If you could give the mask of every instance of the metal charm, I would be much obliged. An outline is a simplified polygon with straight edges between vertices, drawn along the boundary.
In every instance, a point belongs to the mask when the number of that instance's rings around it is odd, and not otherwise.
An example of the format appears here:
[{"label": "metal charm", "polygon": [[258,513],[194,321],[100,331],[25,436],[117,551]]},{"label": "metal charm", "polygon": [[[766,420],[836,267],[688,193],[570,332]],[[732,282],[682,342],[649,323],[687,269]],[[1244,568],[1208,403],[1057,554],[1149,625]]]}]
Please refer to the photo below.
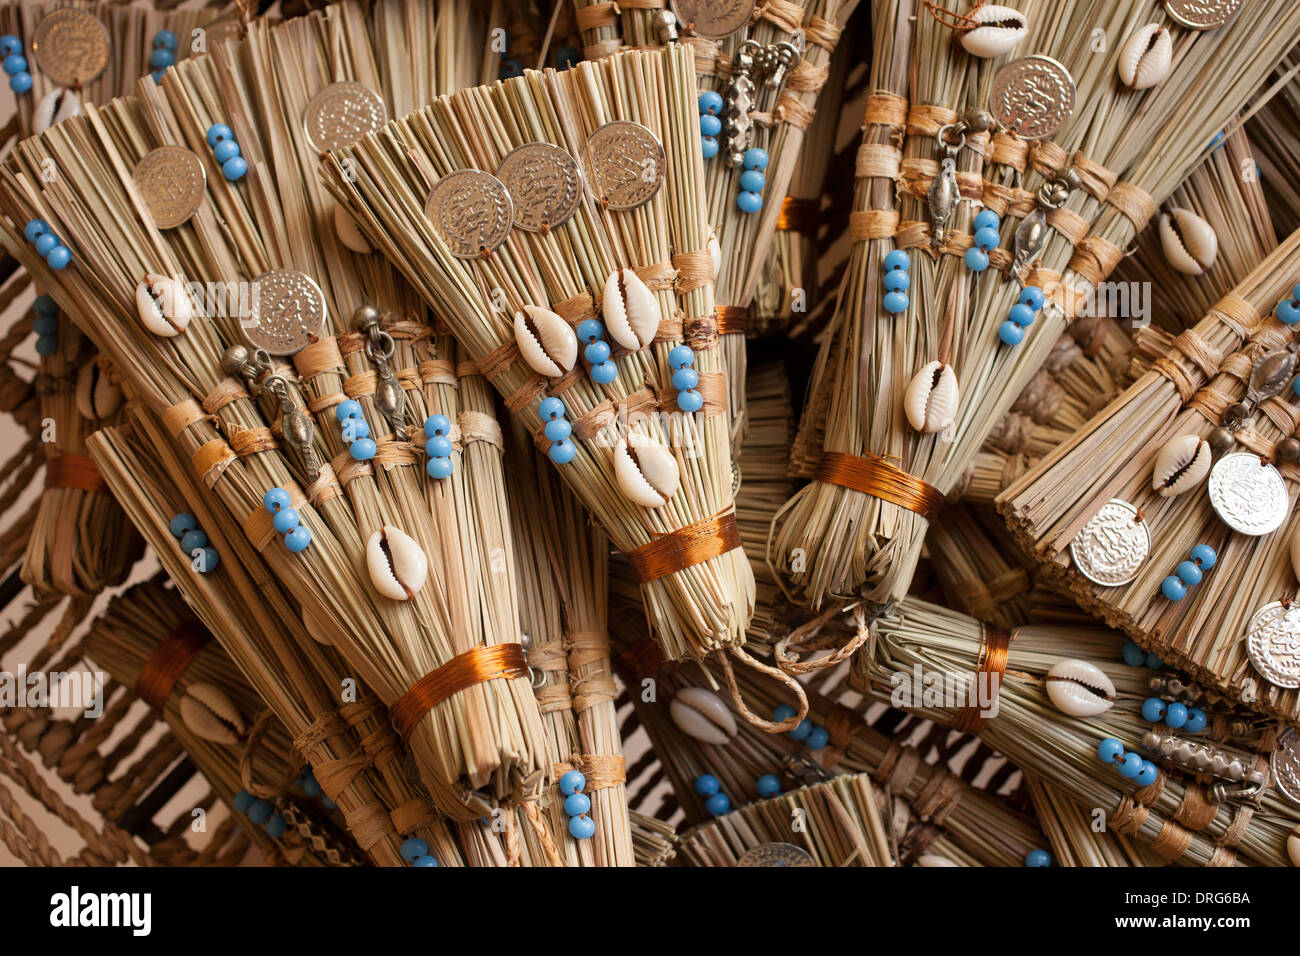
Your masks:
[{"label": "metal charm", "polygon": [[304,110],[303,119],[307,140],[316,151],[323,153],[351,146],[368,133],[378,130],[387,122],[386,108],[381,95],[363,84],[349,81],[330,84],[314,95]]},{"label": "metal charm", "polygon": [[799,847],[784,843],[769,843],[756,846],[745,852],[737,861],[736,866],[741,867],[812,867],[816,865],[811,855]]},{"label": "metal charm", "polygon": [[452,255],[459,258],[473,259],[495,250],[508,239],[513,219],[513,207],[510,193],[502,182],[488,173],[473,169],[465,169],[450,173],[435,184],[426,202],[425,214],[437,230]]},{"label": "metal charm", "polygon": [[181,146],[167,145],[150,150],[135,166],[132,173],[133,181],[157,227],[164,230],[178,227],[188,221],[201,206],[205,193],[206,174],[204,165],[193,152]]},{"label": "metal charm", "polygon": [[57,86],[76,88],[91,82],[103,73],[108,64],[110,44],[108,31],[100,20],[85,10],[68,6],[55,9],[41,19],[37,26],[31,45],[36,62],[42,72]]},{"label": "metal charm", "polygon": [[574,215],[581,201],[582,177],[576,160],[565,150],[547,143],[535,142],[522,145],[506,156],[495,173],[510,192],[514,211],[514,225],[529,232],[545,232],[561,225]]},{"label": "metal charm", "polygon": [[1071,542],[1069,548],[1074,565],[1086,578],[1104,587],[1120,586],[1133,580],[1150,552],[1150,533],[1146,522],[1141,520],[1135,507],[1122,499],[1110,499],[1081,530]]},{"label": "metal charm", "polygon": [[1254,669],[1270,683],[1280,688],[1293,689],[1300,687],[1300,604],[1273,602],[1261,608],[1252,618],[1247,632],[1247,654]]},{"label": "metal charm", "polygon": [[835,775],[806,755],[786,754],[781,759],[782,765],[788,774],[798,780],[805,786],[832,780]]},{"label": "metal charm", "polygon": [[1240,786],[1230,789],[1223,784],[1216,784],[1209,789],[1209,795],[1217,803],[1233,797],[1248,797],[1260,792],[1266,781],[1266,773],[1252,768],[1254,756],[1209,744],[1148,730],[1143,739],[1143,745],[1158,757],[1184,770],[1195,773],[1203,773]]},{"label": "metal charm", "polygon": [[1297,362],[1296,350],[1300,347],[1300,340],[1290,342],[1286,347],[1267,352],[1254,364],[1248,384],[1245,400],[1248,404],[1256,406],[1263,401],[1279,394],[1285,389],[1294,374]]},{"label": "metal charm", "polygon": [[247,338],[254,347],[276,356],[291,356],[320,338],[326,319],[326,306],[323,293],[312,278],[298,271],[281,269],[269,271],[255,278],[251,285],[249,314],[241,317],[241,325]]},{"label": "metal charm", "polygon": [[1281,793],[1294,803],[1300,804],[1300,736],[1295,729],[1289,729],[1280,735],[1270,759],[1270,765],[1274,782]]},{"label": "metal charm", "polygon": [[1285,483],[1277,469],[1252,452],[1238,452],[1223,456],[1212,468],[1208,485],[1210,501],[1216,513],[1233,530],[1246,535],[1258,536],[1270,533],[1282,525],[1290,511]]},{"label": "metal charm", "polygon": [[956,145],[948,142],[947,135],[955,127],[945,126],[938,131],[937,144],[940,151],[946,155],[941,159],[939,172],[933,179],[927,192],[927,205],[931,220],[931,249],[936,252],[940,249],[947,233],[947,225],[956,209],[961,196],[956,176],[956,156],[966,141],[964,132],[959,132],[960,138]]},{"label": "metal charm", "polygon": [[1006,63],[993,78],[990,95],[990,110],[1003,128],[1022,139],[1038,139],[1051,136],[1063,127],[1072,114],[1075,103],[1075,85],[1067,69],[1054,59],[1041,55],[1033,55]]},{"label": "metal charm", "polygon": [[240,344],[228,348],[222,357],[222,369],[228,375],[242,379],[254,395],[268,390],[276,400],[280,409],[282,438],[287,446],[298,454],[310,483],[319,478],[320,468],[314,447],[314,424],[310,415],[295,402],[284,376],[274,371],[271,355],[263,349],[252,351]]},{"label": "metal charm", "polygon": [[750,114],[755,105],[756,83],[761,80],[767,89],[779,91],[791,69],[799,63],[802,53],[799,45],[784,41],[764,46],[753,40],[747,40],[737,51],[733,59],[733,72],[724,97],[723,128],[721,135],[721,146],[728,162],[733,166],[740,166],[751,141],[752,123]]},{"label": "metal charm", "polygon": [[1014,235],[1014,255],[1010,275],[1019,279],[1025,267],[1039,255],[1045,243],[1048,233],[1047,212],[1059,208],[1064,205],[1072,191],[1080,185],[1080,179],[1076,171],[1069,167],[1038,190],[1036,206],[1019,224]]},{"label": "metal charm", "polygon": [[373,398],[376,407],[399,438],[406,440],[405,411],[405,394],[391,367],[390,362],[395,351],[395,343],[390,334],[380,328],[381,313],[373,306],[362,306],[354,313],[354,327],[368,337],[365,347],[366,354],[376,367],[376,388]]},{"label": "metal charm", "polygon": [[671,6],[678,19],[698,36],[710,39],[722,39],[732,35],[746,26],[752,18],[756,0],[671,0]]},{"label": "metal charm", "polygon": [[1170,17],[1182,26],[1196,30],[1209,30],[1226,24],[1243,5],[1244,0],[1165,0],[1164,6]]},{"label": "metal charm", "polygon": [[663,146],[651,131],[642,125],[627,121],[613,121],[598,127],[586,141],[584,156],[589,178],[595,197],[610,209],[621,211],[634,209],[650,201],[660,190],[665,177],[666,161]]}]

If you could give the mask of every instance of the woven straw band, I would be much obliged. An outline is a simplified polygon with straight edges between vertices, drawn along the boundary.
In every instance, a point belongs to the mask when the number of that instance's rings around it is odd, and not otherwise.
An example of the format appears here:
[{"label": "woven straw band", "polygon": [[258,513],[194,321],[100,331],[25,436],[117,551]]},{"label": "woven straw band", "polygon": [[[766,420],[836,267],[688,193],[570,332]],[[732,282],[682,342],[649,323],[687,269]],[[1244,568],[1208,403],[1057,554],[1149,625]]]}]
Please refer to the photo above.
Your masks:
[{"label": "woven straw band", "polygon": [[187,667],[211,639],[207,631],[196,624],[187,622],[180,625],[160,643],[140,671],[134,688],[136,695],[153,708],[161,711],[175,683]]},{"label": "woven straw band", "polygon": [[937,515],[944,503],[944,495],[933,486],[891,465],[884,459],[873,455],[864,457],[835,452],[826,452],[821,458],[813,476],[815,480],[838,485],[896,504],[931,520]]},{"label": "woven straw band", "polygon": [[46,465],[44,489],[69,488],[79,489],[91,493],[108,493],[108,482],[98,471],[93,461],[87,455],[73,454],[64,454],[49,459]]},{"label": "woven straw band", "polygon": [[976,666],[976,674],[972,682],[969,697],[973,697],[980,673],[997,674],[996,683],[991,677],[987,685],[992,688],[992,699],[983,705],[978,701],[969,703],[960,710],[952,725],[953,729],[969,733],[978,733],[987,722],[986,711],[991,710],[1000,690],[1001,681],[1006,669],[1009,647],[1018,632],[1008,632],[985,625],[982,630],[982,639]]},{"label": "woven straw band", "polygon": [[730,511],[724,514],[692,523],[626,553],[638,582],[643,585],[665,576],[691,567],[741,547],[741,541],[734,512]]},{"label": "woven straw band", "polygon": [[434,707],[456,693],[487,680],[528,678],[529,671],[522,645],[514,642],[496,645],[476,647],[457,656],[423,677],[392,705],[390,713],[395,728],[401,737],[406,738],[422,718]]},{"label": "woven straw band", "polygon": [[716,331],[718,335],[731,334],[744,334],[748,323],[749,311],[748,307],[718,305],[715,310],[717,327]]},{"label": "woven straw band", "polygon": [[626,763],[623,755],[595,754],[575,754],[570,755],[570,761],[553,764],[552,771],[553,777],[557,780],[570,770],[577,770],[582,773],[586,780],[585,793],[622,785],[626,779]]},{"label": "woven straw band", "polygon": [[820,220],[820,201],[816,199],[804,199],[787,196],[783,199],[776,223],[776,229],[782,231],[793,231],[810,238],[815,237]]}]

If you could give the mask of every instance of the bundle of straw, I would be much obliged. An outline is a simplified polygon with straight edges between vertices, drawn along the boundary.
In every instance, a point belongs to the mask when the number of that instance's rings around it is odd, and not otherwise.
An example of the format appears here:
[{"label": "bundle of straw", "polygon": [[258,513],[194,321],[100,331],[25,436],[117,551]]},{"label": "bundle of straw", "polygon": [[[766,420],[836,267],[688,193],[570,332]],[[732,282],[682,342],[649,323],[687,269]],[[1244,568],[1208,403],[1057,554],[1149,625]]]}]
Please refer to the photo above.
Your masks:
[{"label": "bundle of straw", "polygon": [[676,829],[670,824],[651,816],[633,811],[630,815],[631,831],[637,867],[659,867],[671,864],[676,852]]},{"label": "bundle of straw", "polygon": [[1054,862],[1062,866],[1106,867],[1160,866],[1163,862],[1148,848],[1134,842],[1130,837],[1109,829],[1097,830],[1093,818],[1080,806],[1059,789],[1044,783],[1031,775],[1026,775],[1026,782],[1032,797],[1036,816],[1050,840]]},{"label": "bundle of straw", "polygon": [[932,563],[949,603],[975,617],[1003,628],[1017,626],[1027,619],[1031,583],[1028,565],[1033,565],[1018,555],[1003,524],[987,509],[960,504],[947,509],[943,522],[936,523],[927,536],[926,543]]}]

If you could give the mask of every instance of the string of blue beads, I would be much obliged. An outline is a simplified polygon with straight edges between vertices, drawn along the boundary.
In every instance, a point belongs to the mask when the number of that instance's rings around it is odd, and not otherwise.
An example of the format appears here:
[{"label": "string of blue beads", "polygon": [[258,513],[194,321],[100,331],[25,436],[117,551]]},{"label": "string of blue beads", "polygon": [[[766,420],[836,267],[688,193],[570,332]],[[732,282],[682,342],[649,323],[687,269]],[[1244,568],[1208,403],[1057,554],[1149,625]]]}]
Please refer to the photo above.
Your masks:
[{"label": "string of blue beads", "polygon": [[1275,311],[1279,321],[1288,326],[1294,325],[1300,321],[1300,284],[1297,284],[1292,290],[1290,298],[1285,298],[1279,301]]},{"label": "string of blue beads", "polygon": [[1125,751],[1121,742],[1114,738],[1106,738],[1098,745],[1097,754],[1102,763],[1115,766],[1120,776],[1134,781],[1140,786],[1144,787],[1154,783],[1158,776],[1158,768],[1150,761],[1145,759],[1139,754]]},{"label": "string of blue beads", "polygon": [[909,273],[910,265],[910,256],[904,250],[896,249],[886,255],[884,262],[885,273],[881,283],[886,291],[881,304],[888,314],[900,314],[908,308],[909,300],[907,293],[910,283]]},{"label": "string of blue beads", "polygon": [[180,513],[172,517],[169,524],[170,533],[178,540],[181,550],[193,560],[197,551],[201,552],[200,566],[198,570],[202,573],[207,573],[215,569],[220,562],[219,554],[209,543],[207,535],[199,526],[196,518],[191,513]]},{"label": "string of blue beads", "polygon": [[58,335],[59,327],[57,306],[53,299],[47,295],[43,294],[37,296],[33,304],[35,315],[33,322],[33,329],[37,336],[35,350],[39,355],[46,356],[54,354],[58,348]]},{"label": "string of blue beads", "polygon": [[38,254],[44,258],[51,269],[57,271],[66,267],[71,259],[71,253],[52,230],[48,223],[40,218],[28,221],[24,229],[24,235],[34,246]]},{"label": "string of blue beads", "polygon": [[311,535],[309,529],[300,523],[300,517],[295,509],[291,507],[292,499],[288,492],[281,488],[271,488],[264,496],[264,507],[273,517],[273,526],[276,532],[281,533],[285,544],[289,551],[297,553],[306,549],[311,544]]},{"label": "string of blue beads", "polygon": [[1122,657],[1125,663],[1133,667],[1139,667],[1144,666],[1151,669],[1159,670],[1164,668],[1164,662],[1154,653],[1147,653],[1136,643],[1131,641],[1126,643],[1122,649]]},{"label": "string of blue beads", "polygon": [[233,182],[240,180],[247,172],[247,163],[242,157],[240,148],[230,127],[224,124],[218,123],[209,127],[205,138],[213,151],[214,157],[221,167],[222,173],[226,180]]},{"label": "string of blue beads", "polygon": [[719,148],[718,137],[722,128],[720,115],[724,106],[722,96],[715,91],[707,90],[699,94],[698,101],[703,159],[708,160],[713,158],[718,154]]},{"label": "string of blue beads", "polygon": [[413,867],[438,867],[438,861],[429,853],[429,849],[425,840],[417,837],[412,837],[404,840],[399,850],[401,857]]},{"label": "string of blue beads", "polygon": [[1199,584],[1203,576],[1203,572],[1212,569],[1217,561],[1217,555],[1209,545],[1199,544],[1190,549],[1189,560],[1182,561],[1175,570],[1175,574],[1166,577],[1161,583],[1161,592],[1170,601],[1181,601],[1186,595],[1188,587]]},{"label": "string of blue beads", "polygon": [[598,319],[586,319],[579,323],[575,330],[578,340],[586,343],[583,354],[585,360],[591,365],[590,374],[593,380],[600,384],[608,384],[617,377],[617,365],[610,359],[611,349],[605,338],[605,328]]},{"label": "string of blue beads", "polygon": [[693,413],[699,411],[704,403],[702,394],[698,391],[699,377],[698,372],[693,368],[695,353],[688,345],[678,345],[671,350],[668,358],[669,366],[673,371],[671,380],[674,388],[678,390],[676,401],[678,407],[682,412]]},{"label": "string of blue beads", "polygon": [[149,58],[150,71],[156,84],[161,84],[163,76],[167,68],[174,65],[178,42],[175,33],[166,29],[158,31],[153,37],[151,52]]},{"label": "string of blue beads", "polygon": [[539,402],[539,414],[544,423],[544,434],[551,443],[547,454],[555,464],[568,464],[576,454],[576,449],[570,438],[572,428],[566,417],[566,410],[562,401],[554,397],[547,397]]},{"label": "string of blue beads", "polygon": [[1204,730],[1208,723],[1208,717],[1201,708],[1189,707],[1177,701],[1166,701],[1157,697],[1150,697],[1144,701],[1141,712],[1143,719],[1153,724],[1162,722],[1174,730],[1184,730],[1188,733],[1198,733]]},{"label": "string of blue beads", "polygon": [[424,449],[430,457],[425,469],[430,477],[436,479],[445,479],[453,473],[453,464],[450,457],[453,447],[449,438],[451,427],[450,419],[440,414],[434,414],[426,418],[423,429],[428,439]]},{"label": "string of blue beads", "polygon": [[1034,322],[1036,313],[1041,309],[1045,298],[1041,289],[1035,286],[1028,286],[1021,290],[1018,302],[1010,308],[1007,319],[999,326],[998,335],[1003,343],[1012,346],[1018,345],[1023,341],[1026,327]]},{"label": "string of blue beads", "polygon": [[998,246],[999,241],[1000,217],[990,209],[984,209],[975,217],[974,226],[973,245],[965,251],[964,260],[967,267],[977,273],[985,271],[989,265],[989,251]]},{"label": "string of blue beads", "polygon": [[571,835],[576,839],[588,839],[594,835],[596,827],[589,815],[591,808],[591,800],[583,791],[586,786],[586,777],[578,770],[569,770],[562,775],[559,782],[560,792],[565,795],[564,809],[570,818],[568,828]]},{"label": "string of blue beads", "polygon": [[1041,849],[1033,849],[1026,855],[1024,863],[1025,867],[1050,867],[1052,864],[1052,857],[1048,851]]},{"label": "string of blue beads", "polygon": [[757,213],[762,207],[763,202],[761,194],[766,184],[764,172],[770,161],[767,151],[757,147],[751,147],[744,153],[742,163],[744,170],[739,179],[740,191],[737,196],[737,206],[743,212],[749,214]]},{"label": "string of blue beads", "polygon": [[27,59],[23,56],[24,48],[21,39],[13,35],[0,36],[0,55],[3,59],[0,64],[10,78],[9,83],[10,89],[18,95],[31,91],[33,80],[28,68]]},{"label": "string of blue beads", "polygon": [[[829,741],[829,732],[824,728],[811,722],[808,718],[804,718],[795,728],[787,733],[790,738],[802,742],[811,750],[819,750],[825,747]],[[795,716],[796,711],[792,706],[782,704],[773,711],[773,722],[781,723]]]},{"label": "string of blue beads", "polygon": [[701,796],[705,798],[705,809],[714,816],[724,815],[731,810],[731,802],[728,796],[721,791],[720,781],[713,774],[701,774],[694,780],[694,790]]},{"label": "string of blue beads", "polygon": [[341,432],[343,440],[349,444],[349,453],[354,460],[365,461],[373,459],[377,451],[377,445],[370,435],[370,428],[364,417],[362,406],[355,400],[347,399],[337,405],[335,409],[336,418],[342,427]]},{"label": "string of blue beads", "polygon": [[245,815],[255,824],[264,826],[268,836],[274,839],[279,838],[287,831],[288,825],[283,816],[274,812],[274,807],[268,800],[255,797],[246,790],[240,790],[232,798],[232,808]]}]

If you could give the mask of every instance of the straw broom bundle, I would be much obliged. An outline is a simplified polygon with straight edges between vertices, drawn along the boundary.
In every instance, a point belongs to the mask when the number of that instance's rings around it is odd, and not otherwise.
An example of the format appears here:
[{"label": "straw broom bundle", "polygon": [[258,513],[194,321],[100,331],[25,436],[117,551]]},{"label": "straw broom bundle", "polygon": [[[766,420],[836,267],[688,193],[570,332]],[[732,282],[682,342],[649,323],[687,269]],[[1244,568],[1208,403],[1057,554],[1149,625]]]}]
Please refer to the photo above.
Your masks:
[{"label": "straw broom bundle", "polygon": [[[1049,238],[1016,278],[1040,286],[1049,303],[1019,346],[1002,346],[997,332],[1020,293],[1018,285],[968,271],[961,259],[976,203],[959,203],[944,257],[915,252],[908,311],[900,316],[882,315],[883,259],[897,245],[921,250],[931,237],[923,200],[932,182],[937,129],[967,106],[982,106],[995,66],[947,51],[951,32],[926,11],[919,12],[910,46],[914,69],[907,115],[900,75],[905,64],[877,63],[879,96],[869,111],[856,208],[860,237],[837,334],[824,347],[833,355],[818,366],[830,396],[824,450],[848,457],[823,458],[821,479],[793,499],[773,535],[771,552],[797,598],[816,606],[828,595],[861,594],[876,603],[903,594],[919,554],[924,528],[945,494],[952,490],[991,429],[1043,362],[1089,289],[1108,274],[1137,230],[1186,174],[1209,139],[1247,98],[1296,36],[1300,13],[1267,22],[1242,16],[1211,32],[1179,31],[1169,75],[1160,86],[1137,93],[1123,90],[1115,68],[1120,52],[1143,23],[1160,20],[1159,4],[1146,0],[1130,3],[1041,3],[1026,11],[1031,30],[1018,51],[1049,54],[1065,66],[1078,86],[1074,112],[1053,140],[1031,148],[1006,131],[993,134],[990,144],[957,151],[957,177],[967,176],[966,192],[1000,213],[1019,218],[1035,208],[1037,188],[1072,168],[1081,183],[1072,190],[1073,176],[1047,188],[1067,197],[1048,225]],[[948,441],[911,430],[901,409],[907,386],[922,366],[935,359],[955,368],[960,392]],[[876,19],[893,45],[901,43],[897,28],[914,12],[911,3],[878,5]],[[1098,28],[1114,41],[1108,53],[1096,55],[1085,40]],[[900,157],[886,144],[904,125],[909,133]],[[790,555],[799,547],[809,556],[803,571],[794,572]],[[896,177],[904,188],[897,208],[891,199]],[[991,148],[987,170],[980,153]]]},{"label": "straw broom bundle", "polygon": [[1092,820],[1081,807],[1060,790],[1044,783],[1031,775],[1026,775],[1026,782],[1032,797],[1037,818],[1050,840],[1054,862],[1061,866],[1107,867],[1126,866],[1160,866],[1163,862],[1148,849],[1114,830],[1095,831]]},{"label": "straw broom bundle", "polygon": [[633,811],[630,815],[632,840],[635,852],[636,867],[657,867],[671,864],[676,852],[676,829],[670,824],[650,816]]},{"label": "straw broom bundle", "polygon": [[1006,530],[997,517],[984,509],[962,503],[947,509],[943,522],[936,523],[927,534],[926,546],[944,592],[953,607],[959,607],[978,619],[1002,628],[1014,627],[1027,620],[1032,583],[1025,559],[1019,555]]},{"label": "straw broom bundle", "polygon": [[[1270,786],[1253,799],[1231,798],[1215,803],[1206,782],[1160,766],[1157,781],[1144,789],[1132,790],[1125,779],[1099,761],[1096,748],[1102,739],[1118,738],[1128,750],[1137,750],[1150,726],[1141,716],[1142,701],[1153,694],[1148,684],[1153,672],[1120,663],[1121,635],[1100,629],[1020,627],[1008,642],[966,615],[909,599],[872,623],[873,647],[858,658],[859,677],[868,682],[873,694],[902,698],[907,710],[947,723],[968,718],[970,713],[951,703],[979,701],[975,712],[993,710],[991,694],[975,691],[977,660],[997,672],[1002,656],[989,663],[981,652],[990,639],[1007,650],[994,716],[981,717],[980,738],[1028,772],[1061,790],[1087,809],[1101,809],[1108,828],[1148,846],[1164,860],[1191,865],[1234,865],[1238,855],[1256,865],[1286,865],[1286,840],[1300,811]],[[1048,669],[1070,657],[1099,667],[1118,690],[1112,707],[1097,717],[1071,717],[1056,709],[1045,693]],[[1265,768],[1278,734],[1277,726],[1244,720],[1219,710],[1211,713],[1210,731],[1197,739],[1251,754],[1255,768]]]}]

